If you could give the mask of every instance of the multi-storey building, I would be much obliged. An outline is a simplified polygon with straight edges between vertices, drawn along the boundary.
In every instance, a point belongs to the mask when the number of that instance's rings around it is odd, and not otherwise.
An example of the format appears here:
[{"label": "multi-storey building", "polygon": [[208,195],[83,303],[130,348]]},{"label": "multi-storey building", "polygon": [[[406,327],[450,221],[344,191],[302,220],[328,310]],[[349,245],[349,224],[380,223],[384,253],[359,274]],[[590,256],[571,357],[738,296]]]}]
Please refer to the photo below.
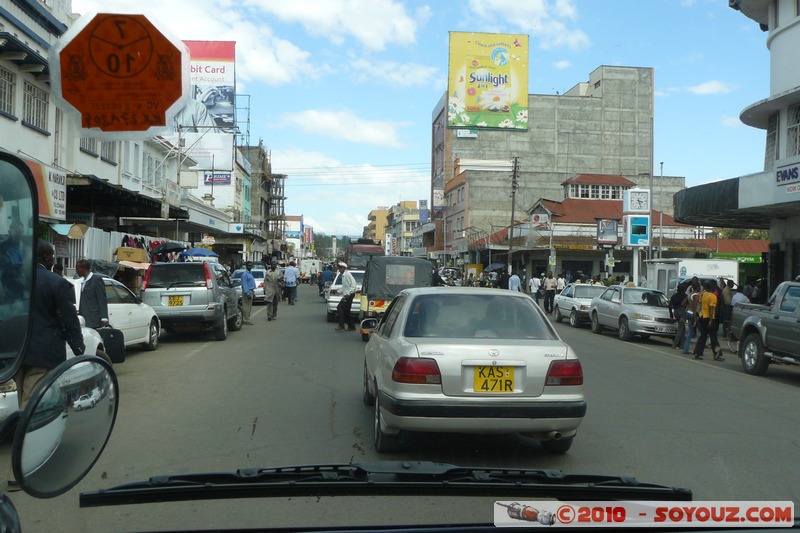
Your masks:
[{"label": "multi-storey building", "polygon": [[369,224],[364,227],[362,237],[374,240],[372,241],[383,243],[385,240],[387,220],[389,208],[384,206],[380,206],[370,211],[368,216]]},{"label": "multi-storey building", "polygon": [[415,230],[419,225],[420,212],[415,201],[402,201],[389,208],[386,223],[385,233],[386,237],[392,235],[392,241],[390,250],[392,255],[411,255],[414,244],[414,234]]}]

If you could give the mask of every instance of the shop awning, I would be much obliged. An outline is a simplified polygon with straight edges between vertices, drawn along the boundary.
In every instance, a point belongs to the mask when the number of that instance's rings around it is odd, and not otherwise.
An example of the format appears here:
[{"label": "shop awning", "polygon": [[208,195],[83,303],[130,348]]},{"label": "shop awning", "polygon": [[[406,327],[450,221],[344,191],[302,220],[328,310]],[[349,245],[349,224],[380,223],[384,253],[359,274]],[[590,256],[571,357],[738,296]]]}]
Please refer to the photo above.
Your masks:
[{"label": "shop awning", "polygon": [[[120,186],[114,185],[94,175],[68,175],[67,180],[67,213],[92,213],[97,217],[107,216],[114,217],[161,217],[162,201],[126,189]],[[189,212],[181,207],[169,206],[169,219],[189,219]]]},{"label": "shop awning", "polygon": [[87,224],[51,224],[51,228],[60,235],[73,239],[83,239],[89,228]]}]

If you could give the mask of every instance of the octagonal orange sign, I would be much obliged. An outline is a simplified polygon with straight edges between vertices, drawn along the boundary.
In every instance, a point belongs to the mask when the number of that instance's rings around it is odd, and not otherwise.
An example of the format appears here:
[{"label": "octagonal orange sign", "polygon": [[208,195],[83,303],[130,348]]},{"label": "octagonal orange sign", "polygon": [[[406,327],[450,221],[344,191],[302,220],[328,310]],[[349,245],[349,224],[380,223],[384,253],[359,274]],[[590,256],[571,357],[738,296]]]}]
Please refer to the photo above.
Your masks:
[{"label": "octagonal orange sign", "polygon": [[182,52],[143,15],[99,13],[58,52],[61,77],[61,97],[80,113],[82,128],[96,128],[104,132],[145,131],[152,127],[166,126],[166,111],[181,98],[183,90]]}]

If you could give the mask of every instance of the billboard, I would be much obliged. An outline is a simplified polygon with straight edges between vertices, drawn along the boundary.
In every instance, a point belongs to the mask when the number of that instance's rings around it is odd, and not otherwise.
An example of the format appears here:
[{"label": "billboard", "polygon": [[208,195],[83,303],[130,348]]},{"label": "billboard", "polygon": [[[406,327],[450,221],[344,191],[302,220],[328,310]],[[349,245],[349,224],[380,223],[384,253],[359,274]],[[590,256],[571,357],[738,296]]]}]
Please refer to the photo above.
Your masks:
[{"label": "billboard", "polygon": [[176,133],[169,136],[171,142],[177,145],[180,141],[182,153],[197,161],[194,170],[233,170],[233,149],[235,130],[235,41],[184,41],[190,52],[191,97],[188,104],[176,115],[173,126]]},{"label": "billboard", "polygon": [[597,219],[597,243],[601,245],[616,245],[618,241],[618,221],[611,219]]},{"label": "billboard", "polygon": [[528,34],[505,34],[450,32],[447,125],[452,128],[499,128],[517,130],[528,130]]},{"label": "billboard", "polygon": [[419,200],[419,220],[420,224],[426,224],[429,220],[428,204],[428,200]]}]

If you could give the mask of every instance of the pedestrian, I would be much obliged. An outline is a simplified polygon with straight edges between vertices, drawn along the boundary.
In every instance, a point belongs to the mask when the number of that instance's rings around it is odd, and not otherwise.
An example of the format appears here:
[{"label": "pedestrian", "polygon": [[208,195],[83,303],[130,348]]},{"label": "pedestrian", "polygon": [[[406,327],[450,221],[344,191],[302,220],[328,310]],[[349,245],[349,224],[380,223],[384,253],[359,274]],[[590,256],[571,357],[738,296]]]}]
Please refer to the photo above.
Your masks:
[{"label": "pedestrian", "polygon": [[254,325],[250,320],[256,285],[255,284],[254,278],[251,272],[252,268],[252,262],[248,261],[245,264],[245,270],[242,274],[241,278],[242,298],[242,303],[243,323],[247,325]]},{"label": "pedestrian", "polygon": [[534,298],[537,305],[539,305],[539,290],[541,286],[541,281],[539,277],[535,275],[532,275],[528,283],[528,287],[530,295]]},{"label": "pedestrian", "polygon": [[434,286],[445,286],[445,282],[443,278],[441,276],[436,268],[432,268],[432,278],[431,285]]},{"label": "pedestrian", "polygon": [[731,300],[734,307],[740,303],[750,303],[750,301],[744,293],[738,290],[735,290]]},{"label": "pedestrian", "polygon": [[516,272],[512,272],[508,282],[508,289],[512,291],[522,292],[521,284],[521,280]]},{"label": "pedestrian", "polygon": [[[713,285],[709,282],[703,286],[697,301],[697,307],[695,315],[695,321],[699,331],[699,335],[694,350],[694,359],[703,359],[705,344],[709,334],[709,328],[716,315],[717,300],[713,290]],[[715,360],[723,360],[721,353],[717,354],[712,343],[712,351]]]},{"label": "pedestrian", "polygon": [[319,295],[324,297],[324,291],[326,283],[332,282],[335,277],[333,271],[332,266],[328,265],[323,271],[319,279]]},{"label": "pedestrian", "polygon": [[284,273],[284,277],[287,297],[289,305],[293,305],[297,300],[297,287],[300,277],[300,271],[296,268],[294,260],[290,262]]},{"label": "pedestrian", "polygon": [[471,287],[475,286],[475,282],[474,273],[470,272],[466,282],[466,286]]},{"label": "pedestrian", "polygon": [[484,271],[481,271],[481,272],[478,277],[478,283],[479,287],[485,287],[486,285],[486,276]]},{"label": "pedestrian", "polygon": [[[36,270],[34,296],[31,313],[31,334],[29,346],[21,365],[14,377],[16,385],[18,406],[21,410],[27,406],[37,386],[47,375],[50,371],[66,360],[67,352],[65,342],[70,346],[75,355],[82,355],[86,350],[75,304],[75,293],[71,283],[51,271],[55,258],[54,247],[48,242],[39,238],[36,255],[38,263]],[[7,486],[9,492],[21,489],[10,471]]]},{"label": "pedestrian", "polygon": [[549,314],[553,312],[554,298],[557,288],[557,281],[554,277],[552,271],[548,271],[547,277],[544,281],[545,300],[544,303],[545,307],[545,311]]},{"label": "pedestrian", "polygon": [[504,268],[498,279],[498,288],[503,289],[509,289],[509,282],[510,276],[506,268]]},{"label": "pedestrian", "polygon": [[686,298],[684,302],[686,321],[685,326],[683,350],[682,351],[683,354],[689,354],[690,344],[696,330],[696,317],[695,313],[697,308],[699,295],[701,291],[701,287],[698,277],[693,277],[686,291]]},{"label": "pedestrian", "polygon": [[82,278],[79,305],[79,314],[84,317],[87,327],[95,329],[109,326],[109,316],[107,299],[105,285],[101,277],[92,272],[90,262],[86,259],[81,259],[76,262],[75,269],[78,276]]},{"label": "pedestrian", "polygon": [[63,273],[64,269],[62,264],[60,263],[55,263],[57,264],[53,265],[52,272],[62,277],[63,277]]},{"label": "pedestrian", "polygon": [[565,276],[563,272],[561,272],[558,277],[557,279],[556,290],[559,295],[566,287],[566,281]]},{"label": "pedestrian", "polygon": [[3,302],[10,303],[22,299],[25,293],[25,283],[23,279],[24,252],[22,242],[22,236],[24,232],[23,224],[15,218],[9,222],[7,238],[0,243],[0,281],[4,290],[0,292]]},{"label": "pedestrian", "polygon": [[721,293],[722,299],[722,310],[723,332],[723,336],[727,337],[729,327],[730,327],[733,305],[733,296],[735,292],[733,280],[728,279]]},{"label": "pedestrian", "polygon": [[277,259],[273,258],[270,263],[270,267],[265,273],[264,280],[265,302],[267,306],[268,321],[277,320],[277,315],[278,305],[281,300],[284,282],[284,278],[283,274],[279,268]]},{"label": "pedestrian", "polygon": [[686,286],[682,283],[677,286],[676,292],[670,299],[670,315],[676,322],[677,326],[677,330],[672,343],[672,348],[677,350],[682,348],[683,343],[683,339],[685,331],[686,313],[685,301],[686,299]]},{"label": "pedestrian", "polygon": [[707,283],[709,290],[714,296],[715,300],[714,305],[715,311],[711,318],[709,325],[709,337],[711,349],[714,356],[714,360],[719,361],[723,361],[722,350],[718,338],[718,332],[721,319],[721,308],[722,302],[721,291],[715,280],[709,280]]},{"label": "pedestrian", "polygon": [[[351,273],[347,270],[347,264],[343,262],[339,262],[338,267],[341,279],[341,299],[337,307],[339,325],[334,331],[354,331],[355,329],[351,313],[351,308],[355,293],[357,289],[357,285],[355,280]],[[345,321],[348,326],[345,328]]]}]

